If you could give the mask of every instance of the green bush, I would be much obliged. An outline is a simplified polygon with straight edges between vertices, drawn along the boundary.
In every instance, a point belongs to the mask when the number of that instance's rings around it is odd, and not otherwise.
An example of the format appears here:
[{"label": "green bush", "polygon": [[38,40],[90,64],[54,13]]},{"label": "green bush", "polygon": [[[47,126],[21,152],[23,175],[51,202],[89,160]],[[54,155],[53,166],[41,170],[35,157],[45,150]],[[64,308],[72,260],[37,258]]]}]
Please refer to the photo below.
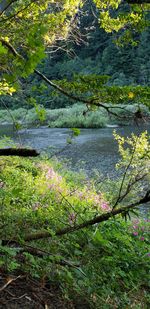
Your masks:
[{"label": "green bush", "polygon": [[[50,128],[61,127],[65,127],[72,128],[70,127],[87,128],[100,128],[105,127],[109,124],[128,124],[133,122],[134,118],[134,114],[138,107],[136,106],[127,105],[125,109],[121,108],[124,107],[112,109],[112,112],[117,114],[118,118],[113,115],[109,115],[104,109],[100,108],[94,110],[88,111],[86,106],[82,104],[74,104],[72,107],[56,109],[45,109],[41,106],[34,108],[28,110],[24,108],[19,108],[15,110],[0,110],[0,120],[1,124],[8,123],[15,123],[35,125],[48,124]],[[149,115],[148,109],[146,107],[140,106],[145,118]]]},{"label": "green bush", "polygon": [[[111,209],[105,193],[97,192],[93,181],[87,181],[85,177],[66,170],[59,162],[37,159],[6,158],[0,157],[0,164],[1,173],[0,180],[0,239],[4,241],[0,243],[0,267],[12,271],[20,269],[36,277],[48,276],[50,282],[59,284],[64,294],[71,299],[86,299],[91,308],[148,308],[149,297],[148,292],[149,252],[149,220],[134,220],[125,222],[121,218],[115,219],[110,219],[106,222],[89,228],[59,237],[55,235],[56,231],[65,227],[71,227],[76,224],[108,211]],[[38,240],[26,241],[26,236],[38,232],[49,232],[52,237]],[[28,249],[32,247],[38,248],[41,255],[35,254]],[[15,245],[10,246],[12,240],[16,241]]]}]

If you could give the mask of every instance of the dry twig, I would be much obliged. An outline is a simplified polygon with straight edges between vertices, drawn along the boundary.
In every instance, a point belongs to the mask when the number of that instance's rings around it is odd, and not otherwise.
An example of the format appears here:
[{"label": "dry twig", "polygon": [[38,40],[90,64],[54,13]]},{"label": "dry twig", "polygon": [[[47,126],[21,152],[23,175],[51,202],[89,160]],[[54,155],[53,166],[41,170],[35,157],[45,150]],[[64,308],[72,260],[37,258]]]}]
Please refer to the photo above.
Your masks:
[{"label": "dry twig", "polygon": [[15,278],[9,278],[7,282],[6,281],[6,285],[5,283],[0,289],[0,293],[1,292],[10,284],[14,281],[15,281],[23,276],[20,275]]}]

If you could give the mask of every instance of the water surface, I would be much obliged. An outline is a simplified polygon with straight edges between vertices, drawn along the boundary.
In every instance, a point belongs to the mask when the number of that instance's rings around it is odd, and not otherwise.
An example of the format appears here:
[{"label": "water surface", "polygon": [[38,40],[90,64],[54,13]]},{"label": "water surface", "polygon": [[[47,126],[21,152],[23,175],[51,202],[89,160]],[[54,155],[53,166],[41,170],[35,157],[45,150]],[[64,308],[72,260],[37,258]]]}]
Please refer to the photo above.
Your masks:
[{"label": "water surface", "polygon": [[[119,158],[118,151],[118,146],[113,136],[114,128],[92,129],[81,129],[81,133],[75,140],[72,145],[67,145],[67,139],[69,135],[70,131],[69,129],[59,128],[49,128],[45,127],[33,128],[19,131],[19,135],[14,132],[12,126],[2,126],[0,129],[0,135],[3,136],[4,135],[13,137],[16,140],[24,145],[27,145],[36,149],[41,152],[45,151],[50,154],[55,153],[59,155],[59,157],[65,157],[69,159],[72,163],[72,168],[78,168],[83,166],[86,172],[90,174],[93,169],[96,169],[105,175],[108,174],[112,176],[115,172],[115,165]],[[138,134],[147,129],[150,133],[150,126],[145,125],[139,127],[135,126],[119,127],[115,129],[118,134],[125,136],[130,136],[132,132]]]},{"label": "water surface", "polygon": [[[19,134],[14,132],[12,126],[0,126],[0,136],[10,136],[16,141],[23,144],[34,148],[41,152],[46,151],[50,156],[56,153],[59,158],[67,158],[71,163],[71,168],[77,170],[82,168],[86,171],[89,176],[91,176],[93,170],[98,170],[103,177],[108,176],[112,177],[116,177],[116,173],[115,166],[119,159],[117,142],[115,141],[113,136],[114,128],[92,129],[81,129],[81,133],[75,140],[72,145],[67,145],[67,138],[70,133],[70,129],[58,128],[49,128],[45,127],[33,128],[19,131]],[[135,126],[119,127],[115,128],[116,132],[124,136],[130,136],[133,131],[137,135],[146,129],[150,134],[150,126],[145,125],[139,127]]]}]

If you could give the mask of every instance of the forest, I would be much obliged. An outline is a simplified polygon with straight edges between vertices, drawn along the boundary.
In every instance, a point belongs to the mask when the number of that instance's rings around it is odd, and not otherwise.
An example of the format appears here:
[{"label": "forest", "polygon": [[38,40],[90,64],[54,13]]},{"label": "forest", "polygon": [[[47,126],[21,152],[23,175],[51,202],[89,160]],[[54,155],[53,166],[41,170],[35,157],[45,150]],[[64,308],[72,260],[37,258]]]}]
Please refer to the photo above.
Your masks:
[{"label": "forest", "polygon": [[127,308],[146,309],[150,307],[149,284],[150,262],[150,144],[149,136],[150,124],[150,2],[145,0],[20,0],[1,0],[0,5],[0,227],[0,308],[91,309]]}]

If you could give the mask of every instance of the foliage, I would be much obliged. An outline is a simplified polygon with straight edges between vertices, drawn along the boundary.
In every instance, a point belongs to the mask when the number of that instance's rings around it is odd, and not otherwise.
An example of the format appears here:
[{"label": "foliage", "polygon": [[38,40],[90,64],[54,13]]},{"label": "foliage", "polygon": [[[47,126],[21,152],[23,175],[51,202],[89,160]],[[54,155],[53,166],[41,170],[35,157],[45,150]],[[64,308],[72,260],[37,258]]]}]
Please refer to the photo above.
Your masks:
[{"label": "foliage", "polygon": [[[55,3],[48,1],[37,1],[35,2],[27,0],[25,1],[9,1],[8,8],[6,2],[2,3],[1,24],[1,34],[0,41],[2,46],[0,50],[1,54],[1,64],[5,74],[0,78],[4,79],[10,83],[15,82],[18,77],[25,78],[32,73],[34,69],[44,56],[44,44],[52,44],[57,39],[67,35],[69,30],[69,26],[72,21],[72,17],[76,14],[78,7],[81,3],[79,0],[69,1],[65,1],[59,5],[59,1]],[[20,54],[17,52],[19,47]]]},{"label": "foliage", "polygon": [[[9,1],[8,5],[5,0],[1,5],[1,14],[0,18],[1,28],[0,44],[1,62],[1,67],[2,71],[1,78],[1,94],[7,93],[11,93],[19,88],[18,79],[22,79],[26,78],[34,72],[36,67],[45,56],[45,48],[53,50],[55,43],[57,48],[57,41],[67,40],[65,39],[68,38],[72,41],[72,37],[78,39],[75,34],[81,19],[77,16],[82,14],[82,7],[85,11],[84,1],[76,0],[63,1],[61,4],[58,2],[40,0],[35,2],[28,0],[23,2],[21,1]],[[143,6],[135,5],[128,5],[128,9],[122,10],[122,4],[120,0],[116,1],[111,0],[106,2],[105,0],[99,1],[95,0],[94,3],[97,9],[100,13],[100,17],[101,27],[107,32],[117,32],[121,29],[128,28],[127,31],[129,33],[131,29],[138,31],[145,29],[148,26],[147,9],[148,4]]]},{"label": "foliage", "polygon": [[[132,133],[130,137],[124,138],[123,136],[119,136],[114,130],[114,137],[118,144],[119,148],[120,159],[116,166],[117,171],[119,175],[113,182],[109,178],[103,183],[99,182],[98,188],[101,188],[102,191],[105,191],[107,199],[111,201],[111,205],[113,205],[113,208],[118,207],[118,205],[130,204],[134,204],[141,197],[142,197],[145,190],[149,190],[149,178],[150,174],[149,157],[149,151],[150,153],[149,144],[149,136],[146,131],[137,136]],[[130,213],[124,213],[125,218],[129,215],[130,218]],[[136,213],[134,209],[130,212]]]},{"label": "foliage", "polygon": [[[75,104],[65,108],[53,109],[49,109],[39,106],[39,111],[37,114],[37,107],[29,109],[24,108],[20,108],[12,110],[11,109],[5,110],[0,110],[0,120],[1,124],[14,124],[15,129],[19,130],[25,126],[34,125],[47,125],[52,128],[57,127],[66,127],[71,128],[75,127],[82,128],[99,128],[107,126],[109,124],[131,124],[136,122],[135,114],[139,109],[139,105],[125,105],[125,109],[123,105],[118,105],[118,107],[110,109],[114,114],[114,115],[109,116],[108,113],[101,108],[91,109],[93,108],[87,109],[84,104]],[[140,106],[142,119],[137,119],[137,121],[141,122],[149,120],[149,110],[141,104]]]},{"label": "foliage", "polygon": [[106,121],[108,121],[108,117],[107,117],[106,113],[102,113],[100,110],[95,113],[91,111],[87,112],[87,115],[83,115],[84,111],[86,110],[84,105],[78,104],[76,104],[71,107],[67,108],[56,109],[52,110],[48,109],[44,109],[45,113],[45,115],[44,119],[39,118],[39,113],[38,115],[35,108],[33,108],[28,110],[24,108],[19,108],[15,110],[9,110],[9,112],[6,110],[1,110],[0,116],[0,120],[2,124],[9,123],[19,123],[23,125],[26,124],[30,124],[34,125],[41,124],[48,124],[50,128],[51,127],[87,127],[100,127],[105,125]]},{"label": "foliage", "polygon": [[91,75],[82,75],[74,76],[73,80],[70,81],[64,80],[59,81],[59,84],[65,89],[71,93],[73,97],[79,98],[78,101],[84,102],[92,108],[94,106],[101,106],[105,108],[104,103],[111,103],[116,105],[119,104],[135,104],[140,103],[149,106],[150,92],[150,88],[147,86],[113,86],[107,85],[108,76],[101,76],[95,75],[89,74]]},{"label": "foliage", "polygon": [[150,170],[149,165],[149,156],[150,150],[148,132],[144,132],[138,137],[133,134],[125,140],[124,138],[114,133],[115,138],[118,142],[119,146],[119,152],[122,159],[120,161],[117,165],[117,169],[125,170],[125,173],[123,174],[123,178],[120,189],[118,200],[118,202],[124,201],[125,203],[126,197],[131,203],[131,196],[136,199],[136,194],[134,197],[134,193],[137,189],[138,193],[138,199],[140,195],[141,196],[146,187],[148,190],[149,186],[149,174]]},{"label": "foliage", "polygon": [[[76,46],[74,47],[76,55],[68,57],[65,52],[58,53],[54,54],[52,58],[48,57],[45,59],[39,69],[50,79],[57,80],[67,79],[69,81],[74,79],[74,75],[81,75],[90,77],[90,73],[96,76],[101,75],[109,75],[109,85],[119,86],[140,85],[149,86],[149,71],[150,69],[149,64],[150,50],[149,46],[150,34],[148,29],[137,37],[138,42],[137,46],[128,45],[121,48],[117,46],[114,41],[115,39],[113,35],[108,35],[99,29],[98,25],[94,23],[94,31],[90,33],[90,37],[88,40],[88,46],[83,44],[80,47]],[[30,82],[26,86],[26,91],[20,94],[22,97],[26,95],[26,104],[28,101],[28,97],[31,96],[35,98],[37,102],[45,106],[54,108],[59,107],[63,107],[70,104],[70,99],[68,99],[62,95],[52,96],[52,89],[51,89],[45,85],[35,77],[28,81]],[[89,15],[88,17],[89,21],[87,27],[89,27],[92,22]],[[13,97],[15,105],[15,96],[13,96],[9,105],[13,102]],[[33,86],[31,87],[31,82]]]},{"label": "foliage", "polygon": [[[96,224],[87,229],[77,231],[73,233],[67,234],[60,238],[56,236],[56,231],[66,227],[72,227],[96,216],[111,211],[120,185],[119,179],[115,182],[118,186],[117,191],[108,191],[108,187],[100,188],[95,184],[95,180],[89,180],[84,176],[66,170],[59,162],[46,159],[22,159],[18,157],[8,158],[1,157],[0,162],[1,175],[0,184],[0,236],[1,240],[0,247],[1,251],[0,262],[1,267],[10,271],[20,268],[36,277],[43,277],[48,276],[50,281],[59,283],[65,295],[71,298],[86,298],[92,308],[101,308],[102,300],[105,308],[111,308],[115,306],[119,308],[148,306],[149,238],[149,219],[136,219],[132,218],[131,222],[125,222],[119,216],[116,220],[112,218],[100,224]],[[149,146],[147,136],[144,132],[137,140],[135,136],[127,139],[128,148],[124,146],[124,141],[122,137],[116,136],[119,141],[120,152],[123,160],[118,164],[125,169],[130,164],[131,174],[136,175],[141,172],[141,167],[148,169],[149,160],[147,156],[149,152]],[[26,236],[37,231],[47,231],[51,234],[52,238],[26,241]],[[139,196],[139,187],[133,187],[132,192],[128,192],[130,198],[117,201],[123,206],[136,200]],[[131,155],[134,154],[134,158],[131,163]],[[145,177],[145,184],[150,182]],[[126,181],[130,182],[130,176]],[[123,186],[123,191],[127,189]]]},{"label": "foliage", "polygon": [[[125,217],[130,213],[127,205],[132,206],[139,205],[149,191],[149,143],[147,135],[144,133],[139,137],[132,136],[126,140],[116,135],[122,160],[118,166],[124,170],[123,177],[114,183],[103,182],[104,190],[100,189],[94,182],[65,170],[58,162],[51,162],[46,158],[42,160],[21,159],[17,157],[11,158],[0,157],[1,178],[0,183],[0,251],[0,268],[11,271],[19,269],[29,273],[38,278],[48,276],[51,282],[59,282],[66,296],[73,298],[79,295],[87,298],[91,308],[100,308],[102,301],[106,308],[148,307],[148,291],[149,249],[148,221],[138,223],[133,225],[128,222],[123,222],[119,216],[116,220],[112,218],[101,224],[93,224],[87,229],[80,229],[73,233],[74,229],[94,218],[101,216],[105,219],[108,214],[112,217],[114,212],[120,207]],[[0,7],[0,65],[1,69],[0,92],[3,101],[3,94],[12,95],[14,91],[25,92],[26,86],[25,82],[26,78],[32,78],[32,74],[37,73],[36,66],[41,63],[45,56],[45,52],[52,52],[60,46],[68,38],[77,40],[78,26],[80,19],[78,15],[82,10],[84,1],[76,0],[52,1],[10,0],[1,2]],[[136,115],[141,115],[141,103],[149,107],[149,81],[144,72],[143,86],[129,85],[124,75],[117,75],[111,84],[106,76],[102,77],[95,63],[92,69],[92,75],[87,61],[86,72],[71,74],[55,84],[47,80],[49,84],[77,102],[84,102],[87,106],[87,111],[92,110],[87,123],[99,125],[100,121],[94,120],[92,112],[98,106],[105,104],[105,112],[113,109],[112,104],[138,104]],[[143,31],[149,24],[147,9],[148,5],[129,5],[123,11],[121,1],[93,0],[100,15],[100,23],[107,33],[114,31],[119,45],[129,42],[135,45],[132,32]],[[27,95],[27,101],[32,105],[40,120],[44,122],[46,116],[42,106],[37,104],[29,89]],[[37,96],[41,96],[46,89],[45,84],[38,90],[38,83],[32,90]],[[59,240],[58,232],[67,227],[68,232]],[[83,115],[77,115],[78,124],[83,125]],[[40,237],[36,239],[35,235],[47,232],[48,238]],[[78,135],[79,130],[74,128],[71,132],[72,137]],[[105,69],[104,75],[111,75],[111,67]],[[108,62],[108,53],[104,53],[103,58],[104,62]],[[73,119],[68,119],[69,126],[74,127]],[[127,212],[122,208],[126,205]],[[135,299],[138,293],[140,299]],[[127,87],[120,87],[125,83]],[[55,125],[60,122],[55,120]],[[145,70],[145,64],[141,69]],[[57,45],[58,40],[61,44]]]},{"label": "foliage", "polygon": [[[149,258],[147,252],[149,246],[148,241],[148,222],[142,222],[146,236],[146,240],[138,240],[132,232],[132,222],[128,224],[119,220],[112,222],[107,222],[97,229],[90,239],[88,244],[85,248],[85,253],[84,257],[86,261],[84,270],[88,277],[85,281],[85,285],[81,285],[81,289],[87,289],[95,303],[95,308],[111,308],[115,307],[120,308],[124,308],[132,306],[134,308],[145,306],[145,308],[148,304],[148,292],[140,290],[143,285],[147,284],[148,280]],[[147,304],[142,304],[142,299],[147,298]],[[139,294],[143,297],[138,297]]]},{"label": "foliage", "polygon": [[[115,85],[114,97],[110,96],[114,103],[118,101],[119,90],[117,90],[117,86],[121,87],[130,85],[130,91],[133,86],[139,85],[147,87],[147,92],[149,87],[150,65],[149,67],[150,50],[149,46],[150,34],[149,29],[136,36],[137,44],[136,46],[129,45],[121,47],[119,47],[114,43],[115,39],[114,34],[108,35],[101,29],[99,27],[95,21],[94,26],[94,30],[90,32],[90,38],[88,38],[88,46],[85,44],[74,46],[75,55],[69,56],[63,51],[54,53],[53,57],[46,57],[43,61],[39,68],[49,79],[57,81],[66,79],[69,82],[70,81],[74,80],[74,75],[78,76],[84,76],[90,79],[90,75],[97,78],[103,75],[109,75],[108,83],[110,86]],[[26,105],[31,106],[32,97],[39,104],[43,105],[48,108],[59,108],[67,106],[73,103],[66,97],[60,94],[56,96],[51,88],[39,80],[36,76],[32,76],[25,82],[23,82],[23,89],[14,94],[10,97],[9,95],[1,97],[0,100],[2,108],[4,108],[2,101],[5,101],[6,106],[13,108],[20,106],[24,107]],[[83,20],[83,26],[90,27],[90,24],[94,22],[93,19],[91,20],[92,13],[88,18],[88,24]],[[140,98],[144,99],[145,94],[144,93],[135,99],[140,102]],[[131,104],[135,103],[134,100],[130,100]],[[71,88],[68,82],[68,87],[68,91]],[[144,89],[139,87],[139,90],[144,91]],[[105,101],[107,102],[107,97],[105,97]],[[78,88],[76,93],[79,93]],[[147,99],[147,105],[148,103],[148,97]],[[76,84],[76,89],[78,85]]]}]

